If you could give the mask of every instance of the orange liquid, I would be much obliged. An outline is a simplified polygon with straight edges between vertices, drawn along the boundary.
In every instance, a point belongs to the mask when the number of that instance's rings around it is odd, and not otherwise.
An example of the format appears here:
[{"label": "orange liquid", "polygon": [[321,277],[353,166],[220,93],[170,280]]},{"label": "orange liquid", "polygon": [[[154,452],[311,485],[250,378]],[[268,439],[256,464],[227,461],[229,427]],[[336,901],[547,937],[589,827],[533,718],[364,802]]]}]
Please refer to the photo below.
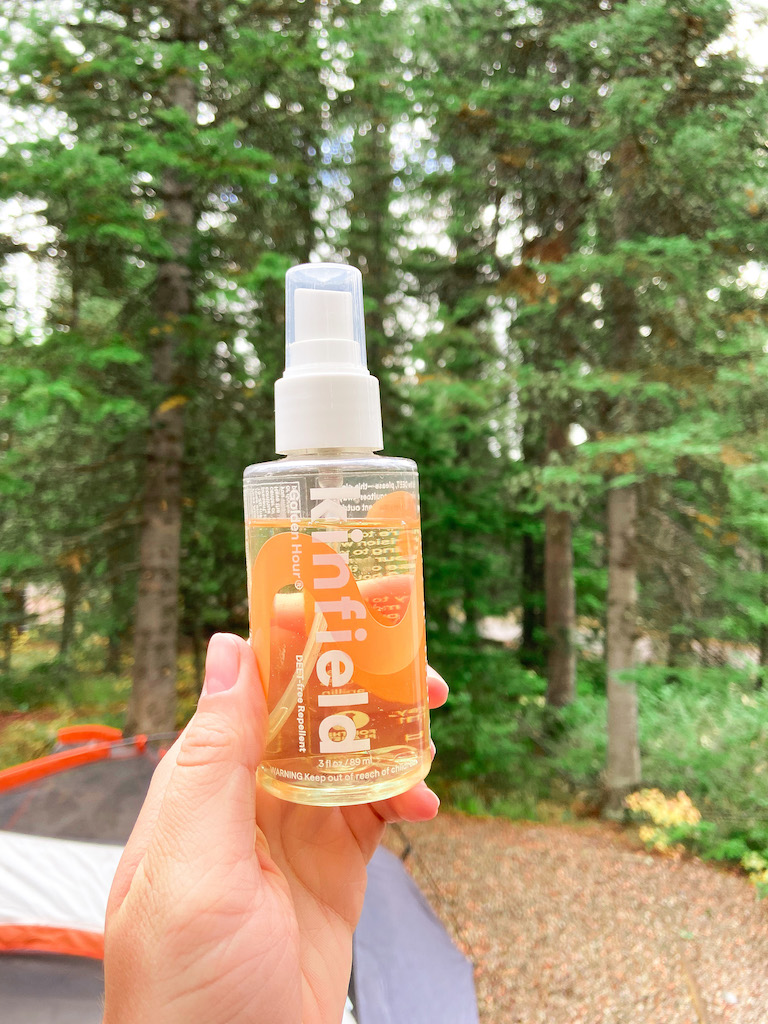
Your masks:
[{"label": "orange liquid", "polygon": [[[251,521],[247,525],[251,635],[270,710],[270,738],[259,774],[263,786],[283,798],[318,804],[347,804],[381,799],[409,788],[426,775],[430,762],[426,680],[426,655],[419,523],[378,518],[342,522]],[[336,686],[339,676],[329,682],[328,659],[331,650],[350,669],[348,681]],[[345,750],[345,733],[356,745],[367,749]],[[332,694],[333,707],[322,706],[318,699]],[[333,720],[344,724],[328,726],[328,715],[345,716]],[[338,531],[344,531],[348,539],[340,541]],[[329,542],[319,539],[328,532]]]}]

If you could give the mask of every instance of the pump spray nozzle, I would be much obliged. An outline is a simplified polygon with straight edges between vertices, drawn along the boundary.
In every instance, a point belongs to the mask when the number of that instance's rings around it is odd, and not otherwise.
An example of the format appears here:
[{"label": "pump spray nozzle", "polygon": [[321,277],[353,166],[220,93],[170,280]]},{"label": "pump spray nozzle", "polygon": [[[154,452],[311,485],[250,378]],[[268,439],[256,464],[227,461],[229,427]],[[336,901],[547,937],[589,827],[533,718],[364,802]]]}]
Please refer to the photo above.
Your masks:
[{"label": "pump spray nozzle", "polygon": [[383,446],[378,380],[367,370],[363,313],[362,276],[357,268],[339,264],[300,264],[286,274],[286,371],[275,387],[276,451],[281,454],[303,450],[360,448],[379,451]]}]

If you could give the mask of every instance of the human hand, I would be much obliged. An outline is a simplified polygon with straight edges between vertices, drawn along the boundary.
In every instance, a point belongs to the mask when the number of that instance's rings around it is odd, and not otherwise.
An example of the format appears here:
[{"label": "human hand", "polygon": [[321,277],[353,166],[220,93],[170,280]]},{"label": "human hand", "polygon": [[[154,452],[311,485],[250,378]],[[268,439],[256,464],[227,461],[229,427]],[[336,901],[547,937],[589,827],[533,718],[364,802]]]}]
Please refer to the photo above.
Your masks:
[{"label": "human hand", "polygon": [[[409,791],[379,803],[341,807],[314,807],[285,802],[267,794],[254,777],[266,743],[267,711],[253,652],[244,639],[219,633],[211,641],[206,662],[206,681],[194,717],[156,770],[143,807],[119,865],[108,903],[105,936],[106,1024],[340,1024],[350,975],[353,933],[362,909],[367,864],[382,836],[386,821],[432,819],[440,803],[423,781]],[[430,707],[440,706],[447,698],[447,684],[431,670],[428,675]]]}]

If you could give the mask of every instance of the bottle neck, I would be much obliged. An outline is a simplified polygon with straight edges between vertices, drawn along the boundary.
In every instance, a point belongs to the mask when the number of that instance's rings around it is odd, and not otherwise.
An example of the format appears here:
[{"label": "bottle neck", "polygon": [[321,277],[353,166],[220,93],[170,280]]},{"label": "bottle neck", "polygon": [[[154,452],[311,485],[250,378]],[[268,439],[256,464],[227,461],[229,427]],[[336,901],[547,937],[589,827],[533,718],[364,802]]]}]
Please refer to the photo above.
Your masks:
[{"label": "bottle neck", "polygon": [[352,448],[318,448],[294,450],[284,453],[286,459],[295,460],[311,460],[368,459],[378,457],[372,448],[354,447]]}]

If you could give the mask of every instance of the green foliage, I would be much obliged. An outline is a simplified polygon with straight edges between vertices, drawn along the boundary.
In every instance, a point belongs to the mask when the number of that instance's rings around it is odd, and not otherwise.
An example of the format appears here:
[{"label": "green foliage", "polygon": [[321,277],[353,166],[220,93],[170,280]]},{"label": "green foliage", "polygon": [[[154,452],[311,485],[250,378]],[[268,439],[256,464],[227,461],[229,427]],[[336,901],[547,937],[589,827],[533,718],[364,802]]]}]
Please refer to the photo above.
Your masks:
[{"label": "green foliage", "polygon": [[[658,667],[638,669],[637,678],[641,698],[640,734],[645,784],[668,792],[685,791],[707,819],[723,818],[743,822],[759,820],[768,805],[768,770],[763,753],[768,732],[768,700],[762,691],[754,691],[753,673],[729,669],[693,667],[670,679],[670,670]],[[554,745],[552,766],[577,788],[599,792],[605,740],[605,699],[602,693],[581,688],[578,703],[560,713],[564,731]]]},{"label": "green foliage", "polygon": [[100,670],[102,642],[91,637],[78,644],[74,657],[66,663],[56,657],[57,647],[55,635],[45,629],[37,628],[21,635],[17,641],[13,669],[0,675],[0,769],[50,753],[55,743],[58,729],[66,725],[94,722],[120,727],[131,682],[125,677],[105,676]]},{"label": "green foliage", "polygon": [[15,671],[4,673],[0,685],[0,708],[9,711],[17,710],[22,712],[47,707],[64,697],[67,683],[70,673],[65,666],[54,663],[38,666],[26,672]]},{"label": "green foliage", "polygon": [[[490,8],[477,0],[389,5],[199,5],[199,21],[185,41],[167,37],[168,6],[85,0],[64,9],[24,1],[0,22],[1,86],[17,124],[0,168],[0,198],[35,204],[47,241],[28,245],[14,227],[3,229],[0,250],[9,257],[26,248],[37,269],[54,274],[43,324],[18,330],[25,291],[0,297],[0,628],[5,643],[21,626],[12,595],[29,583],[59,587],[76,622],[65,658],[29,666],[18,643],[0,685],[2,706],[38,708],[108,700],[115,680],[100,670],[131,633],[147,426],[164,403],[185,409],[180,595],[181,629],[201,651],[209,632],[246,623],[240,479],[243,466],[272,456],[272,386],[283,365],[283,273],[299,259],[346,258],[364,274],[370,366],[381,378],[388,452],[414,457],[421,467],[429,656],[454,687],[450,704],[434,723],[444,784],[481,806],[536,811],[542,800],[599,792],[605,752],[603,628],[607,582],[604,505],[609,488],[636,484],[640,495],[640,634],[652,644],[653,664],[639,671],[641,740],[648,783],[689,793],[708,817],[752,822],[768,804],[761,750],[768,716],[756,673],[726,667],[746,655],[768,665],[768,450],[765,268],[768,249],[764,78],[720,42],[733,12],[726,0],[555,1],[538,7]],[[542,548],[546,507],[572,513],[580,657],[578,702],[561,713],[543,707],[543,680],[520,666],[516,651],[484,640],[484,619],[538,602],[541,582],[521,568],[523,544]],[[189,313],[169,322],[155,302],[158,273],[179,249],[168,218],[170,178],[181,183],[194,215],[185,267],[192,297]],[[167,388],[152,383],[160,341],[174,337],[174,375]],[[79,662],[88,633],[110,639],[92,651],[84,690],[65,665]],[[193,86],[197,118],[183,111],[169,93],[181,79]],[[181,698],[189,709],[196,690],[185,665]]]},{"label": "green foliage", "polygon": [[106,639],[93,633],[83,634],[76,642],[69,658],[63,659],[57,656],[56,632],[38,627],[25,632],[16,641],[12,669],[0,674],[0,716],[5,714],[50,711],[60,714],[88,713],[89,709],[98,709],[98,720],[117,725],[130,688],[126,678],[105,674],[101,669]]},{"label": "green foliage", "polygon": [[[460,685],[472,675],[450,674],[458,683],[445,714],[435,716],[433,731],[439,751],[434,770],[451,791],[452,780],[471,781],[486,807],[496,798],[532,804],[555,799],[566,805],[577,798],[599,807],[605,758],[606,701],[603,687],[593,681],[602,675],[600,668],[580,675],[578,701],[557,711],[544,705],[542,680],[532,672],[504,671],[504,663],[489,661],[489,687],[483,698]],[[707,821],[717,823],[718,836],[758,832],[768,807],[768,766],[765,759],[768,736],[768,696],[754,689],[752,672],[697,667],[685,671],[681,679],[669,683],[667,669],[654,668],[638,670],[640,696],[640,736],[644,768],[644,784],[668,792],[686,791]],[[500,683],[504,696],[491,705],[494,694],[492,683]]]},{"label": "green foliage", "polygon": [[0,727],[0,770],[50,753],[55,740],[57,728],[70,723],[69,717],[65,716],[61,718],[43,722],[32,719],[23,719]]},{"label": "green foliage", "polygon": [[[185,451],[181,589],[183,628],[203,642],[212,629],[243,620],[244,580],[240,484],[243,466],[272,455],[271,396],[283,353],[282,280],[286,267],[310,255],[318,183],[311,166],[324,134],[319,112],[328,92],[319,75],[324,64],[310,7],[274,16],[255,5],[199,10],[183,41],[170,38],[167,5],[128,12],[122,3],[85,1],[66,12],[55,4],[32,10],[27,2],[0,19],[0,42],[6,59],[0,81],[19,131],[8,136],[0,179],[0,199],[17,198],[41,211],[51,244],[19,242],[15,224],[3,229],[2,252],[27,249],[38,267],[52,269],[55,296],[34,336],[2,332],[0,370],[0,491],[6,499],[0,517],[0,574],[18,587],[34,583],[66,590],[62,650],[69,646],[74,618],[109,635],[117,651],[129,632],[134,601],[147,426],[165,403],[185,409],[188,438]],[[164,265],[180,256],[174,227],[179,200],[192,211],[191,243],[184,259],[192,298],[190,314],[170,320],[158,305],[158,279]],[[166,387],[154,384],[162,341],[173,335],[173,372]],[[193,89],[196,118],[173,97],[181,79]],[[9,323],[15,323],[19,297],[8,293]]]}]

